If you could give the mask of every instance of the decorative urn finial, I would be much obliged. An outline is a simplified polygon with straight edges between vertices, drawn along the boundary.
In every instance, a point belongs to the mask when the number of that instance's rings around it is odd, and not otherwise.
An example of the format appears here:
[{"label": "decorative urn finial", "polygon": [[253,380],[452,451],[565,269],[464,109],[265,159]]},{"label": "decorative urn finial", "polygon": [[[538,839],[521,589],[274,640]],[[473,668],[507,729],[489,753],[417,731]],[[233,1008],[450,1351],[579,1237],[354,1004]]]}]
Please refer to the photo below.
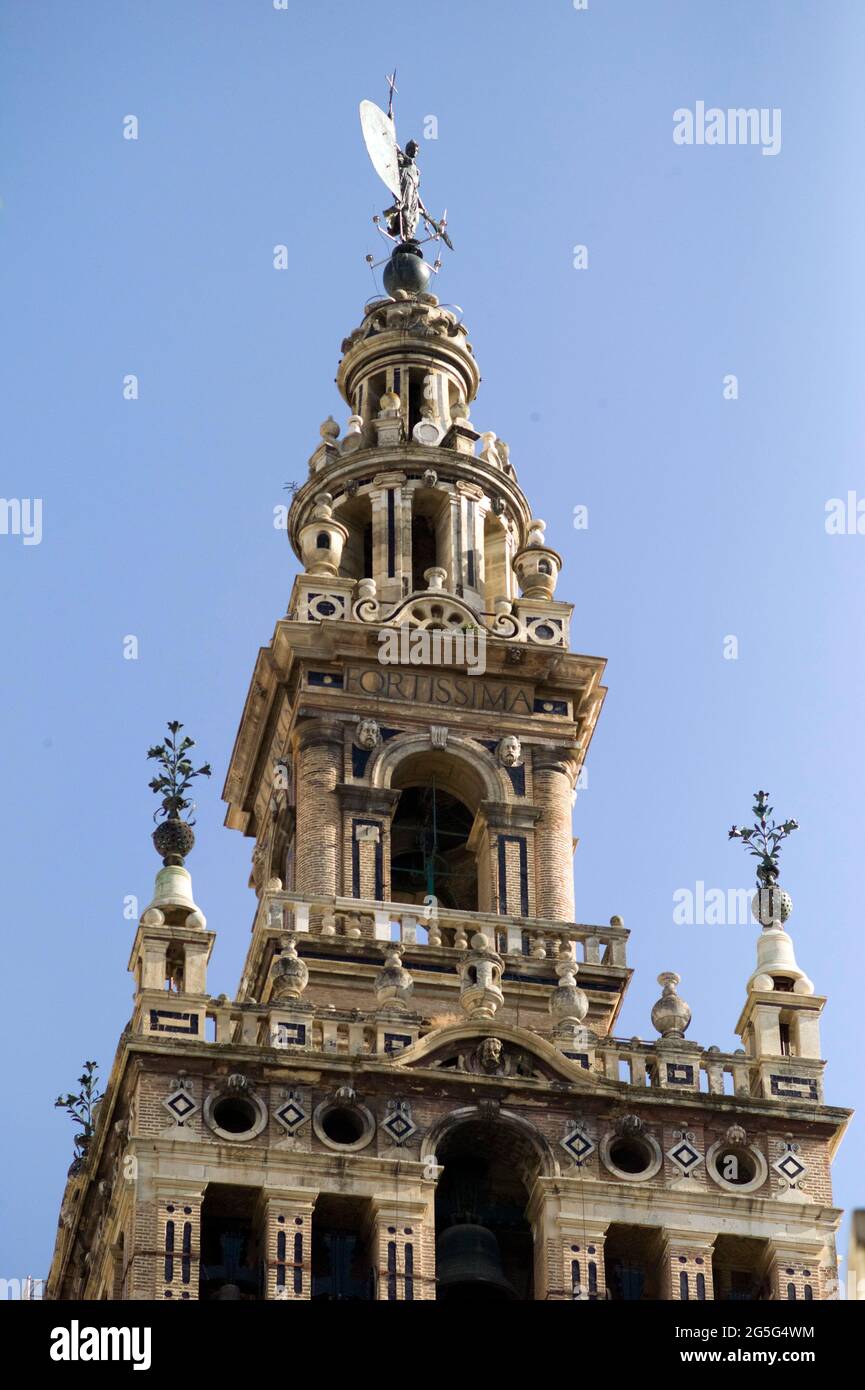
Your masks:
[{"label": "decorative urn finial", "polygon": [[504,965],[502,958],[490,945],[483,933],[477,931],[471,938],[470,947],[458,967],[460,975],[460,1002],[468,1017],[491,1020],[504,1001],[501,981]]},{"label": "decorative urn finial", "polygon": [[754,827],[733,826],[728,833],[728,839],[739,838],[747,846],[749,853],[759,861],[756,870],[758,890],[752,902],[752,912],[766,930],[777,929],[791,916],[793,904],[790,895],[777,884],[780,872],[778,862],[781,844],[800,826],[795,819],[789,819],[779,825],[769,819],[774,809],[769,804],[769,794],[759,790],[755,795],[753,810],[756,818]]},{"label": "decorative urn finial", "polygon": [[375,978],[374,987],[378,1006],[383,1009],[390,1008],[403,1009],[408,1006],[414,983],[410,972],[402,965],[403,945],[397,942],[382,943],[385,960],[384,965]]},{"label": "decorative urn finial", "polygon": [[651,1009],[651,1022],[663,1039],[682,1039],[691,1021],[691,1010],[687,1003],[679,997],[676,991],[680,981],[680,976],[674,972],[663,972],[657,977],[657,981],[663,988],[662,996]]},{"label": "decorative urn finial", "polygon": [[280,1000],[298,1000],[307,986],[309,977],[308,968],[297,952],[295,933],[289,933],[280,940],[280,952],[274,960],[273,969],[272,996]]},{"label": "decorative urn finial", "polygon": [[147,758],[157,760],[161,770],[149,783],[149,788],[161,797],[161,803],[154,815],[154,819],[163,818],[151,837],[164,866],[183,866],[185,858],[192,850],[195,840],[192,828],[195,822],[190,817],[183,819],[183,813],[195,810],[194,802],[186,794],[195,778],[201,776],[210,777],[212,771],[209,763],[195,769],[187,754],[196,744],[187,735],[178,740],[178,735],[184,726],[179,721],[170,721],[167,725],[169,732],[161,744],[151,747],[147,753]]},{"label": "decorative urn finial", "polygon": [[557,1034],[564,1035],[574,1035],[581,1029],[589,1009],[589,1000],[577,982],[578,966],[572,942],[556,963],[555,971],[560,983],[552,990],[549,1001],[549,1011],[554,1021]]}]

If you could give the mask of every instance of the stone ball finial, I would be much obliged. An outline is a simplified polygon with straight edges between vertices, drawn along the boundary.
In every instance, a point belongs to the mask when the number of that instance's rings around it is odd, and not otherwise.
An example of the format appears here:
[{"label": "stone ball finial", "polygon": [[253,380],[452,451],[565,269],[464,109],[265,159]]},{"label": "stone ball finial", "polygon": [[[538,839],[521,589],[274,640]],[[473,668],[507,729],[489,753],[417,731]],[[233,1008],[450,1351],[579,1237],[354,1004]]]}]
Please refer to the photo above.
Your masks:
[{"label": "stone ball finial", "polygon": [[314,501],[315,503],[312,515],[317,520],[329,520],[332,516],[332,510],[333,496],[328,492],[324,491],[316,494]]},{"label": "stone ball finial", "polygon": [[320,426],[320,435],[323,440],[328,441],[336,441],[339,437],[340,427],[331,414]]},{"label": "stone ball finial", "polygon": [[793,905],[791,896],[778,885],[761,887],[754,895],[751,905],[752,915],[765,929],[780,928],[791,916]]},{"label": "stone ball finial", "polygon": [[481,434],[481,441],[480,458],[493,467],[501,467],[501,462],[497,447],[497,437],[495,433],[491,431],[486,431]]},{"label": "stone ball finial", "polygon": [[546,546],[545,538],[546,522],[539,519],[534,519],[530,522],[527,546]]},{"label": "stone ball finial", "polygon": [[401,407],[401,402],[400,397],[395,391],[386,391],[380,398],[379,404],[380,410],[383,414],[394,413],[398,413]]},{"label": "stone ball finial", "polygon": [[662,972],[657,978],[663,989],[662,996],[653,1007],[651,1013],[652,1023],[663,1039],[682,1039],[691,1020],[691,1009],[684,1000],[680,999],[675,991],[681,979],[675,972]]}]

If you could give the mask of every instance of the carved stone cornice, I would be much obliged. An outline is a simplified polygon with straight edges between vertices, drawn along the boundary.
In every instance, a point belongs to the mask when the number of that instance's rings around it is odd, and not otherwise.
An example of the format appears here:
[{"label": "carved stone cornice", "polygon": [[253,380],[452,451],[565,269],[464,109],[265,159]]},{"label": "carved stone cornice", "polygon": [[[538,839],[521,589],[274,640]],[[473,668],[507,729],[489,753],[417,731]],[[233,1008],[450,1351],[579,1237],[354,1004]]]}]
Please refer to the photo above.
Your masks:
[{"label": "carved stone cornice", "polygon": [[339,783],[335,789],[341,805],[345,809],[377,815],[390,818],[400,799],[401,791],[388,788],[376,788],[364,783]]}]

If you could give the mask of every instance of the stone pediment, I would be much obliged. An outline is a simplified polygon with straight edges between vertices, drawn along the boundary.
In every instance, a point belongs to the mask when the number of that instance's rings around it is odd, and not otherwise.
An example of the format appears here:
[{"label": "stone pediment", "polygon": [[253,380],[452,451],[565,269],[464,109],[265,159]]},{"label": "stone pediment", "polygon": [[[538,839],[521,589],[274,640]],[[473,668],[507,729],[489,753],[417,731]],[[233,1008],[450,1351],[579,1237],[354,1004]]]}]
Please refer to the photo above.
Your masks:
[{"label": "stone pediment", "polygon": [[420,1068],[438,1070],[454,1075],[477,1076],[513,1081],[529,1080],[577,1084],[592,1090],[614,1089],[604,1077],[586,1070],[579,1061],[569,1058],[547,1040],[525,1030],[492,1021],[486,1028],[468,1021],[433,1030],[394,1059],[395,1065],[409,1069]]}]

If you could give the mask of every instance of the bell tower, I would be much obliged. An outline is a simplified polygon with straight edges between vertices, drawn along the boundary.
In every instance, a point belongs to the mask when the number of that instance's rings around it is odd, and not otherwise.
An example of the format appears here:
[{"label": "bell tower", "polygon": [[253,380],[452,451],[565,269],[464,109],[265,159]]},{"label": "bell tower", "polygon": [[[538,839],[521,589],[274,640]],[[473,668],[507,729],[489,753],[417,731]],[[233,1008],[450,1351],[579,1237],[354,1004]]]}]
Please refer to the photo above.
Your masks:
[{"label": "bell tower", "polygon": [[615,1036],[629,973],[623,920],[587,925],[575,913],[571,799],[604,701],[603,660],[571,651],[573,606],[556,595],[562,563],[530,505],[508,447],[493,429],[475,429],[479,370],[462,316],[434,295],[417,228],[447,243],[446,218],[431,219],[420,198],[415,146],[398,147],[390,114],[363,111],[366,144],[396,203],[383,214],[392,243],[383,286],[342,344],[337,379],[347,420],[325,420],[288,515],[288,539],[301,568],[268,647],[259,650],[225,781],[226,825],[249,838],[256,900],[247,956],[235,998],[207,994],[206,969],[214,943],[182,862],[192,842],[179,816],[191,767],[165,750],[168,822],[157,833],[164,864],[133,944],[134,1014],[120,1042],[88,1151],[71,1169],[47,1297],[411,1301],[817,1299],[833,1294],[835,1211],[828,1168],[848,1113],[825,1104],[816,1020],[824,1003],[795,961],[771,840],[757,904],[765,929],[738,1029],[744,1047],[728,1052],[687,1037],[692,1015],[674,971],[660,972],[653,1040]]},{"label": "bell tower", "polygon": [[328,419],[289,514],[288,536],[303,567],[270,648],[260,656],[226,784],[229,825],[255,837],[258,884],[274,879],[291,891],[416,904],[429,915],[431,903],[555,922],[573,920],[570,819],[573,790],[603,701],[602,661],[569,653],[570,605],[554,598],[561,559],[544,541],[544,522],[534,519],[505,444],[490,431],[480,436],[468,422],[479,374],[465,328],[432,294],[397,291],[395,299],[375,300],[344,345],[338,380],[351,413],[345,435]]}]

